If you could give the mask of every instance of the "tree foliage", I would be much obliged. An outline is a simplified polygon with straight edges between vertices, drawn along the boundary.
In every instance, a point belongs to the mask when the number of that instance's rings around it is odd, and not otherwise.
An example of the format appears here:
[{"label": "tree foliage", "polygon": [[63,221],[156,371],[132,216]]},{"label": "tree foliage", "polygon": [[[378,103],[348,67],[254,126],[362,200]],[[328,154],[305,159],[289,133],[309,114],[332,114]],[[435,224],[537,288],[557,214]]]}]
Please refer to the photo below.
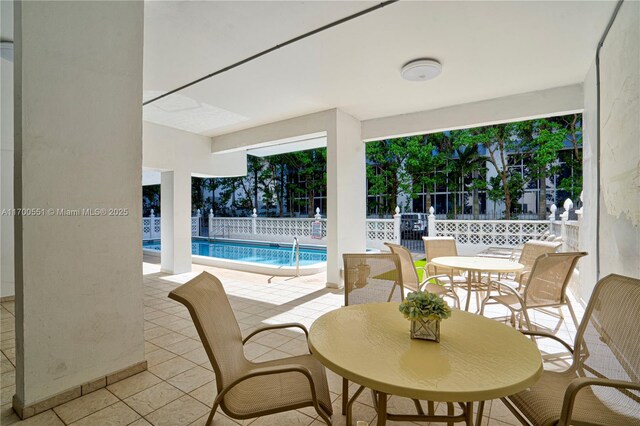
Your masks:
[{"label": "tree foliage", "polygon": [[[366,170],[369,214],[391,215],[404,194],[406,202],[402,207],[405,211],[412,210],[412,201],[423,195],[426,201],[425,212],[430,208],[432,190],[444,186],[454,195],[450,199],[453,215],[470,211],[478,218],[480,210],[480,194],[484,193],[487,200],[493,203],[494,211],[499,203],[505,206],[504,218],[508,219],[519,212],[519,201],[525,192],[525,186],[537,180],[540,193],[538,210],[542,218],[546,215],[547,194],[547,179],[560,173],[560,158],[574,173],[564,173],[556,184],[556,189],[566,191],[575,201],[582,189],[582,140],[581,115],[572,115],[493,125],[476,128],[383,140],[366,144]],[[193,179],[192,189],[193,209],[201,208],[204,213],[213,208],[215,215],[248,216],[255,207],[261,215],[284,215],[296,211],[305,212],[312,218],[319,197],[326,196],[326,148],[322,148],[267,157],[248,156],[248,172],[246,176],[229,178]],[[144,206],[148,209],[152,205],[159,211],[159,185],[158,189],[147,187],[143,190]],[[513,167],[514,160],[523,159],[525,175]]]}]

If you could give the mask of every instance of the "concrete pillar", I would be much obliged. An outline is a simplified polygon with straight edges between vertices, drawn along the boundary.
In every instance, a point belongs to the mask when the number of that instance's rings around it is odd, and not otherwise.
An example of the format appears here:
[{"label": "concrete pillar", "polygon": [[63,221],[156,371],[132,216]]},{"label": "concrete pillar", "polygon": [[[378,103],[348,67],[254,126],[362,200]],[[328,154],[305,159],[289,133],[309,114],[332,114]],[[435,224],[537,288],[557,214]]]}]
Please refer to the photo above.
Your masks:
[{"label": "concrete pillar", "polygon": [[161,179],[161,271],[169,273],[178,274],[192,271],[191,270],[191,176],[189,172],[181,170],[177,171],[162,172]]},{"label": "concrete pillar", "polygon": [[146,368],[144,359],[141,228],[142,110],[143,2],[23,2],[15,2],[15,133],[14,196],[16,208],[31,209],[32,216],[17,216],[15,225],[16,317],[16,393],[12,404],[20,416],[28,417]]},{"label": "concrete pillar", "polygon": [[[0,183],[0,209],[13,209],[14,205],[13,192],[14,131],[13,116],[13,63],[10,58],[3,55],[0,65],[1,92],[1,118]],[[0,275],[1,279],[0,298],[15,296],[14,267],[14,217],[4,213],[1,217],[0,234]],[[1,2],[3,25],[5,24],[5,14],[13,15],[12,2]]]},{"label": "concrete pillar", "polygon": [[361,125],[359,121],[340,110],[336,110],[335,127],[327,130],[327,253],[327,287],[336,288],[342,285],[341,269],[343,269],[342,254],[352,252],[364,252],[366,248],[366,234],[365,230],[366,204],[365,145],[361,138]]}]

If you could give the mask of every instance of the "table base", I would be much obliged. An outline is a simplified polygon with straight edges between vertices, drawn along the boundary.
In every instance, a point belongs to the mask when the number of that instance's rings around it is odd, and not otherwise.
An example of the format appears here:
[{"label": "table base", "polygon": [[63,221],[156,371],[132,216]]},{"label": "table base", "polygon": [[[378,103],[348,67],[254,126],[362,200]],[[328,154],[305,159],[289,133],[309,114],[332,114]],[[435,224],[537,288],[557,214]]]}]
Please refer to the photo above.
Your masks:
[{"label": "table base", "polygon": [[[385,393],[371,390],[375,409],[378,415],[377,426],[385,426],[387,420],[398,421],[427,422],[447,422],[448,426],[458,422],[463,422],[468,426],[473,426],[473,408],[474,402],[458,403],[462,410],[462,414],[454,415],[454,407],[453,403],[447,403],[448,412],[447,415],[435,415],[434,404],[432,401],[428,401],[428,413],[425,414],[419,401],[415,400],[417,414],[413,415],[409,414],[397,414],[387,412],[387,403],[388,395]],[[346,407],[347,415],[346,422],[348,426],[352,426],[352,405],[366,387],[360,386],[349,400]],[[484,407],[484,401],[479,401],[478,410],[476,417],[476,426],[481,426]]]}]

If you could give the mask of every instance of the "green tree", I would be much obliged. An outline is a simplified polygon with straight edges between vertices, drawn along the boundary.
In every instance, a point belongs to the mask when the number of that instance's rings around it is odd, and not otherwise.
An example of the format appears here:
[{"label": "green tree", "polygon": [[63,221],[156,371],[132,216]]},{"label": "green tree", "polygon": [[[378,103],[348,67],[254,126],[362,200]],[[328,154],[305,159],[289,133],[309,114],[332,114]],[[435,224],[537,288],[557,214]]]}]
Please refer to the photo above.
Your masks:
[{"label": "green tree", "polygon": [[[375,210],[383,214],[391,214],[395,209],[397,202],[401,181],[405,176],[400,174],[400,170],[404,162],[408,155],[406,148],[408,138],[397,138],[368,143],[366,146],[366,157],[367,161],[366,172],[369,187],[368,194],[375,197],[374,205],[369,206],[370,214]],[[405,181],[403,185],[407,186],[409,184]]]},{"label": "green tree", "polygon": [[309,217],[314,217],[314,201],[316,196],[326,191],[326,147],[317,149],[290,153],[287,160],[287,165],[291,172],[297,174],[296,179],[287,181],[287,192],[290,196],[291,204],[295,199],[295,207],[306,209]]},{"label": "green tree", "polygon": [[516,124],[517,135],[521,142],[521,149],[526,160],[524,164],[526,165],[528,178],[532,180],[537,180],[539,187],[539,194],[538,213],[541,220],[546,219],[546,206],[547,202],[546,189],[547,178],[558,171],[559,167],[557,160],[559,151],[563,148],[563,143],[566,137],[567,131],[559,123],[546,119],[540,119],[522,122]]},{"label": "green tree", "polygon": [[493,125],[469,130],[468,137],[473,140],[476,144],[484,146],[489,156],[488,160],[494,167],[498,176],[501,180],[501,186],[503,190],[505,209],[505,218],[510,220],[513,201],[518,199],[512,193],[512,187],[508,182],[511,174],[509,170],[508,157],[508,152],[513,152],[518,150],[517,130],[516,123],[507,123],[505,124]]},{"label": "green tree", "polygon": [[419,193],[425,191],[425,212],[428,212],[431,205],[431,190],[438,181],[441,175],[437,173],[438,168],[442,167],[446,162],[445,156],[438,150],[437,145],[440,134],[432,135],[417,136],[410,138],[407,142],[407,156],[404,164],[403,171],[409,178],[400,180],[406,182],[401,184],[401,188],[410,195],[412,199],[417,198]]},{"label": "green tree", "polygon": [[566,131],[566,138],[572,145],[572,155],[565,158],[565,162],[572,171],[571,175],[562,179],[557,185],[557,189],[566,191],[573,200],[577,200],[581,194],[583,185],[582,162],[582,147],[583,143],[582,132],[582,114],[573,114],[571,115],[561,116],[550,119],[560,124]]},{"label": "green tree", "polygon": [[[453,177],[459,182],[456,186],[456,190],[461,192],[462,196],[462,214],[464,210],[465,197],[467,190],[472,191],[472,211],[475,219],[479,217],[479,197],[478,190],[485,186],[479,179],[480,171],[486,168],[486,159],[480,156],[478,150],[478,145],[472,133],[467,130],[452,132],[453,137],[453,155],[456,159],[450,163],[452,164]],[[454,205],[454,215],[457,213]],[[470,177],[471,181],[466,180]]]},{"label": "green tree", "polygon": [[502,200],[504,196],[504,191],[502,187],[502,180],[500,176],[491,176],[489,180],[486,190],[486,194],[488,199],[493,202],[494,219],[496,219],[497,202]]},{"label": "green tree", "polygon": [[247,175],[239,177],[223,178],[216,179],[216,187],[220,189],[219,204],[219,211],[213,210],[217,214],[224,213],[222,206],[229,206],[232,210],[230,215],[237,216],[239,210],[244,214],[258,208],[257,198],[259,175],[264,167],[262,158],[253,156],[247,156]]},{"label": "green tree", "polygon": [[262,199],[267,215],[271,215],[272,208],[281,218],[283,215],[284,200],[285,170],[286,157],[283,155],[272,155],[274,156],[264,157],[264,167],[260,172],[258,178],[258,187],[262,194]]},{"label": "green tree", "polygon": [[143,193],[143,216],[147,216],[150,215],[150,212],[153,208],[155,216],[160,214],[160,187],[159,183],[158,185],[147,185],[143,186],[142,195]]}]

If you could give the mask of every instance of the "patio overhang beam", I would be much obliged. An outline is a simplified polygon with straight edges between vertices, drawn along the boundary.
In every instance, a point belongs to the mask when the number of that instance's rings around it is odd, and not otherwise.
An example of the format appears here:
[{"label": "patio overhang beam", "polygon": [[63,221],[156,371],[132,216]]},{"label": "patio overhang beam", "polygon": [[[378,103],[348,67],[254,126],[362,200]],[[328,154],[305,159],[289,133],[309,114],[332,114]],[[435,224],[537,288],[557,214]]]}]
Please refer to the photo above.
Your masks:
[{"label": "patio overhang beam", "polygon": [[397,137],[434,133],[450,130],[478,127],[488,125],[582,112],[584,108],[583,84],[571,85],[502,97],[436,109],[367,120],[362,122],[362,137],[365,142]]}]

